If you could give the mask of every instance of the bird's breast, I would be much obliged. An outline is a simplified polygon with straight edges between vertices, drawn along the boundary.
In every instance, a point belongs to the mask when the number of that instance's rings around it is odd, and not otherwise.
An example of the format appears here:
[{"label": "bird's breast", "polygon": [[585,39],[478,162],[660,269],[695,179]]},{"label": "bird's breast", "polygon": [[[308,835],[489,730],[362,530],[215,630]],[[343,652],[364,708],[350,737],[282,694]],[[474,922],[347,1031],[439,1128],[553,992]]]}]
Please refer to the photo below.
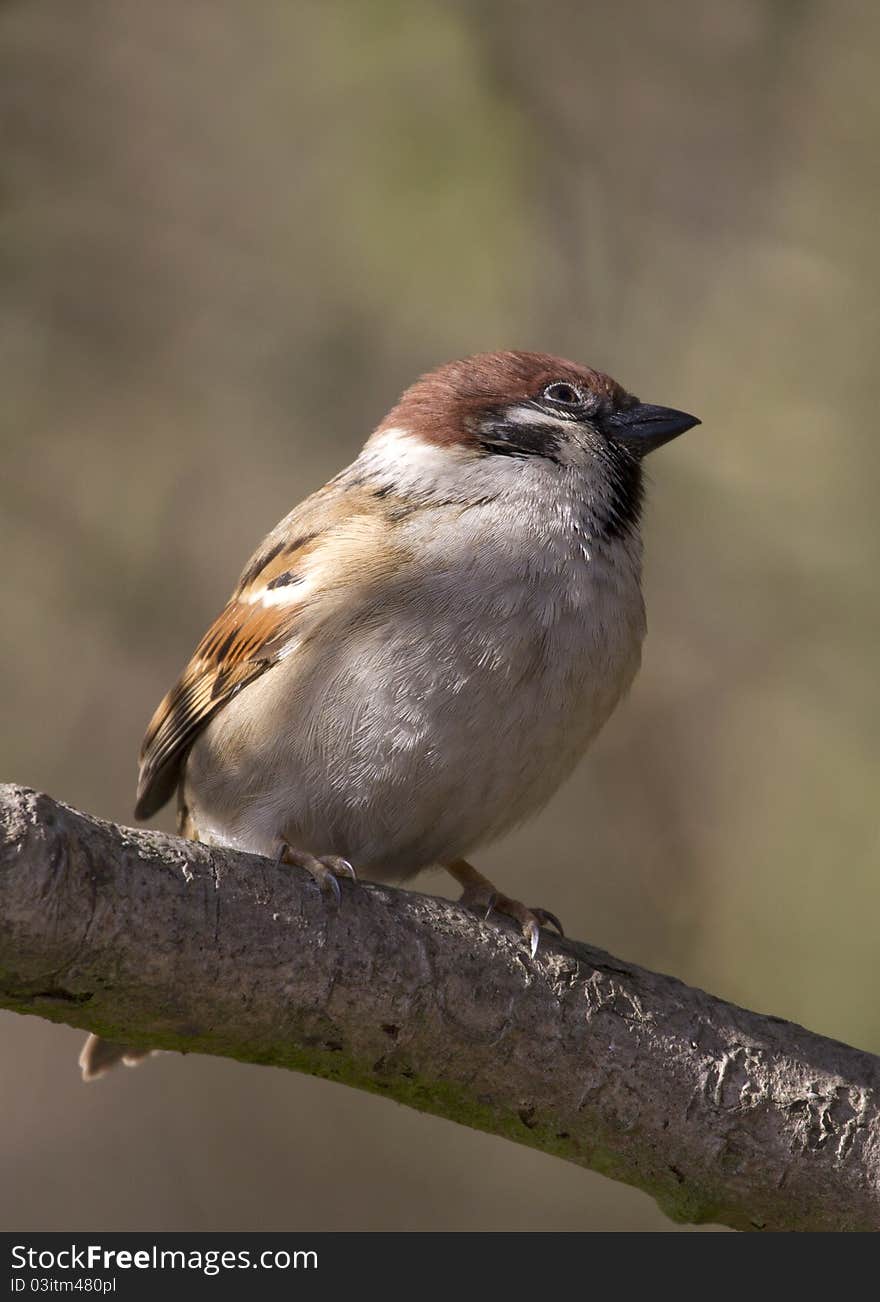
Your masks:
[{"label": "bird's breast", "polygon": [[187,777],[223,838],[265,852],[272,834],[294,839],[315,853],[342,853],[369,876],[398,876],[465,853],[539,809],[565,778],[626,691],[637,671],[644,628],[637,547],[593,551],[579,535],[551,530],[542,548],[519,546],[485,527],[418,541],[377,600],[349,607],[334,623],[229,702],[194,749]]}]

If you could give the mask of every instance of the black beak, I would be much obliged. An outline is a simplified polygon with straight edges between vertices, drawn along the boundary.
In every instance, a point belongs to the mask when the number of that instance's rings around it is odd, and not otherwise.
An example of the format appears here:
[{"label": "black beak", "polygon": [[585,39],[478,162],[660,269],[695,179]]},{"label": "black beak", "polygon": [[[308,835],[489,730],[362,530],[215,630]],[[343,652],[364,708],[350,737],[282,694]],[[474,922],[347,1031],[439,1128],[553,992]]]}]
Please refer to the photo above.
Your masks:
[{"label": "black beak", "polygon": [[610,438],[623,444],[635,454],[641,457],[655,450],[679,435],[701,423],[699,419],[685,412],[657,405],[638,403],[630,407],[613,412],[602,421],[602,431]]}]

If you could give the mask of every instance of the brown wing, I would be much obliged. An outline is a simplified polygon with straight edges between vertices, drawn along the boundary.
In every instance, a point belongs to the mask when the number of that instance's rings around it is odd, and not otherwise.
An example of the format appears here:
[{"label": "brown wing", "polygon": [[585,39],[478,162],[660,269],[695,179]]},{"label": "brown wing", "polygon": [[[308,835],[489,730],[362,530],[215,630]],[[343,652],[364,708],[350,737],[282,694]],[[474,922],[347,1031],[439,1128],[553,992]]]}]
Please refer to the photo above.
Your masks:
[{"label": "brown wing", "polygon": [[[319,533],[301,533],[290,527],[296,517],[289,517],[271,534],[245,570],[230,601],[206,633],[180,679],[161,702],[150,723],[142,744],[135,816],[139,819],[149,818],[169,800],[178,784],[181,766],[195,737],[236,693],[272,666],[292,636],[305,602],[298,601],[297,590],[303,583],[303,565],[319,543]],[[274,604],[273,594],[282,599]]]},{"label": "brown wing", "polygon": [[394,518],[395,499],[370,489],[351,468],[297,507],[273,531],[247,565],[228,604],[201,641],[181,678],[159,705],[142,744],[135,816],[141,820],[152,816],[173,796],[186,755],[197,735],[236,693],[267,671],[288,651],[300,625],[308,625],[335,600],[346,603],[354,587],[377,581],[385,565],[393,569],[397,554],[389,541],[388,521]]}]

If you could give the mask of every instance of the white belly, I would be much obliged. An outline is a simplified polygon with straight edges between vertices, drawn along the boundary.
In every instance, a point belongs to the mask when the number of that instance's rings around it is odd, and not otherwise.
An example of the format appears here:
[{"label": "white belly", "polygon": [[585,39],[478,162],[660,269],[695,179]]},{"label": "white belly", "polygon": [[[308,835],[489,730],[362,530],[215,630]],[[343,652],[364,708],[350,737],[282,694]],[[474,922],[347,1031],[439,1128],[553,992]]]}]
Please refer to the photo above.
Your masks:
[{"label": "white belly", "polygon": [[463,856],[539,810],[568,775],[638,672],[644,624],[636,551],[594,556],[568,550],[539,572],[514,564],[486,564],[482,573],[473,557],[461,573],[451,564],[391,592],[379,618],[373,610],[350,611],[333,629],[276,665],[232,700],[198,738],[187,763],[185,789],[202,837],[272,855],[281,840],[315,854],[342,854],[366,877],[393,880]]}]

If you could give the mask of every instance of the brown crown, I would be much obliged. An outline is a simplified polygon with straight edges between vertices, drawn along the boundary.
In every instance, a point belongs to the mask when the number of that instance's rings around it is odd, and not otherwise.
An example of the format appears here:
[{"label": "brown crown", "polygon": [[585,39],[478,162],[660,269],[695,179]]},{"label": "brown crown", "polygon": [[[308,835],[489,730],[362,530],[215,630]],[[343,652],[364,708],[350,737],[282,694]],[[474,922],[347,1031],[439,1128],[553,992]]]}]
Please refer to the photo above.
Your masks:
[{"label": "brown crown", "polygon": [[630,397],[626,391],[606,374],[548,354],[517,351],[503,351],[475,355],[447,363],[420,378],[407,390],[379,427],[379,431],[393,427],[403,427],[432,442],[443,444],[470,441],[478,418],[487,411],[537,397],[545,386],[555,381],[574,383],[610,406],[616,406]]}]

